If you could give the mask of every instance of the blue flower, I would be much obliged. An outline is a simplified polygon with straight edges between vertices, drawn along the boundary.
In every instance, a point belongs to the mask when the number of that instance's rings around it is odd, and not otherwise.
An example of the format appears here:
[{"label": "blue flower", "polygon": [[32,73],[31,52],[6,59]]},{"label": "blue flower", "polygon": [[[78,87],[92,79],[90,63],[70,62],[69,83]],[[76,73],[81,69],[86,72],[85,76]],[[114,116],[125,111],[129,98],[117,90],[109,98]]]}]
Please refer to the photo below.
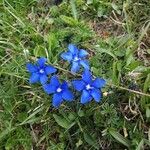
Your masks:
[{"label": "blue flower", "polygon": [[98,78],[97,78],[93,80],[92,77],[91,72],[89,70],[85,70],[83,74],[82,75],[82,80],[75,80],[72,82],[74,87],[77,91],[82,91],[81,99],[81,103],[84,104],[91,101],[93,99],[97,102],[99,102],[102,96],[101,91],[100,89],[105,86],[106,82],[104,79]]},{"label": "blue flower", "polygon": [[47,84],[43,85],[44,91],[48,94],[53,94],[52,105],[57,108],[59,107],[63,100],[70,101],[72,101],[74,97],[71,91],[69,90],[67,82],[65,80],[61,85],[60,83],[57,76],[52,76],[51,79],[50,84]]},{"label": "blue flower", "polygon": [[81,49],[79,50],[75,45],[71,44],[69,44],[68,49],[68,51],[61,54],[61,57],[65,60],[66,60],[70,63],[72,64],[71,71],[73,73],[75,73],[80,70],[80,66],[83,66],[84,68],[89,70],[89,63],[85,58],[88,54],[85,50]]},{"label": "blue flower", "polygon": [[26,66],[28,71],[31,73],[31,78],[30,76],[29,82],[32,83],[41,82],[39,83],[44,84],[46,83],[48,79],[48,75],[49,75],[56,72],[57,70],[53,67],[49,65],[44,64],[46,63],[46,58],[40,58],[38,59],[36,64],[29,63],[28,62]]}]

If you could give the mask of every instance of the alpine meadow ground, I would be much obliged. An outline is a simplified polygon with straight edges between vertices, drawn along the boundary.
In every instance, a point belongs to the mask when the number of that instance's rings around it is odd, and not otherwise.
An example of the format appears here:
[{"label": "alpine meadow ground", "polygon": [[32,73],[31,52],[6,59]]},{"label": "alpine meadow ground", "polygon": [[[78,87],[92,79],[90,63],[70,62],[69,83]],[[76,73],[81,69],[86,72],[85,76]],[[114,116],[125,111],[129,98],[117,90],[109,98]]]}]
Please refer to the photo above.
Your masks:
[{"label": "alpine meadow ground", "polygon": [[[0,150],[92,150],[123,150],[127,149],[132,150],[150,150],[150,0],[0,0]],[[33,84],[29,81],[30,75],[26,67],[29,61],[35,63],[37,59],[43,57],[47,58],[47,64],[53,66],[58,70],[57,74],[61,81],[71,81],[79,80],[82,74],[83,68],[87,68],[84,63],[76,75],[70,71],[71,66],[61,58],[63,52],[67,52],[69,43],[76,45],[78,49],[82,49],[86,50],[88,54],[87,58],[90,64],[90,68],[94,77],[99,77],[105,79],[106,83],[105,87],[101,89],[102,97],[99,103],[92,100],[86,104],[80,104],[81,93],[74,90],[80,88],[74,83],[75,89],[71,89],[74,94],[75,98],[72,102],[63,101],[58,108],[53,107],[53,96],[45,93],[43,87],[40,83]],[[75,58],[71,55],[68,59],[77,61],[81,59],[80,57]],[[93,88],[89,84],[85,90]],[[61,92],[62,88],[57,88],[57,92]],[[42,74],[44,70],[40,70]],[[67,99],[67,97],[63,96],[62,97]],[[42,83],[46,82],[42,80]]]}]

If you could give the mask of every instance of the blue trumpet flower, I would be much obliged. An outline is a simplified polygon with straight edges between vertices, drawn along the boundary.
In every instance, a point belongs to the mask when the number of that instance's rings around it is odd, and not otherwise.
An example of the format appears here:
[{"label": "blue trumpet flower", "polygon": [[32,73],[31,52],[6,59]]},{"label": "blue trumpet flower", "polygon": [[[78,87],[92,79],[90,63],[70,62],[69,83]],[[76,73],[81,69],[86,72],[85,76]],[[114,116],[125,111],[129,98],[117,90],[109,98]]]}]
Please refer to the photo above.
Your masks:
[{"label": "blue trumpet flower", "polygon": [[99,102],[100,101],[102,96],[101,92],[101,88],[105,86],[106,82],[104,79],[98,78],[94,79],[93,81],[92,76],[92,75],[90,71],[89,70],[85,70],[83,74],[82,75],[82,80],[75,80],[72,82],[74,87],[77,91],[82,91],[81,99],[81,103],[84,104],[91,101],[93,99],[97,102]]},{"label": "blue trumpet flower", "polygon": [[70,64],[71,62],[72,67],[71,68],[71,72],[74,73],[75,73],[80,70],[81,65],[82,66],[86,69],[89,70],[89,63],[85,58],[88,54],[89,53],[82,49],[79,50],[75,45],[71,44],[69,44],[68,49],[68,51],[61,54],[61,57],[65,60],[67,60]]},{"label": "blue trumpet flower", "polygon": [[46,58],[40,58],[38,59],[36,64],[29,63],[28,62],[26,66],[28,71],[31,73],[31,76],[29,80],[30,83],[34,83],[41,82],[39,83],[44,84],[46,83],[48,79],[48,75],[49,75],[56,72],[57,70],[52,66],[44,64],[46,63]]},{"label": "blue trumpet flower", "polygon": [[52,76],[51,79],[50,84],[47,84],[43,85],[43,87],[44,91],[48,94],[53,94],[52,105],[57,108],[58,108],[63,101],[64,100],[68,101],[72,101],[74,97],[72,93],[69,89],[67,82],[65,80],[61,85],[60,83],[57,76]]}]

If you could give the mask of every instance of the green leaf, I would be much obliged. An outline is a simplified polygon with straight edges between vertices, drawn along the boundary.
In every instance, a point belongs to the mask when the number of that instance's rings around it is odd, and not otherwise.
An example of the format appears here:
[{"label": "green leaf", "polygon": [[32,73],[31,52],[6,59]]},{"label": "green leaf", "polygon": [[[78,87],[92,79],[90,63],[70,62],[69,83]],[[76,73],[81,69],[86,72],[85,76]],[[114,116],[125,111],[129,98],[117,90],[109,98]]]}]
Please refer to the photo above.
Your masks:
[{"label": "green leaf", "polygon": [[150,67],[141,66],[137,66],[134,70],[134,72],[142,73],[145,72],[150,71]]},{"label": "green leaf", "polygon": [[12,131],[16,129],[15,127],[13,128],[7,127],[9,128],[7,128],[0,133],[0,141],[8,134],[12,132]]},{"label": "green leaf", "polygon": [[84,131],[84,138],[87,143],[96,149],[99,149],[99,147],[95,138],[94,140],[94,136],[93,138],[89,133],[85,133]]},{"label": "green leaf", "polygon": [[87,4],[92,4],[93,2],[93,0],[87,0]]},{"label": "green leaf", "polygon": [[144,139],[144,142],[148,145],[150,146],[150,140]]},{"label": "green leaf", "polygon": [[129,148],[131,144],[130,143],[130,142],[119,133],[117,132],[113,129],[109,129],[109,132],[116,140]]},{"label": "green leaf", "polygon": [[76,146],[77,148],[84,143],[83,142],[80,138],[79,140],[76,144]]},{"label": "green leaf", "polygon": [[78,21],[75,19],[74,18],[62,15],[59,17],[67,24],[71,26],[77,26],[78,25]]},{"label": "green leaf", "polygon": [[57,57],[58,52],[57,52],[59,45],[59,41],[57,37],[56,33],[49,33],[51,34],[47,34],[45,37],[46,42],[47,40],[48,46],[48,50],[47,51],[45,50],[46,53],[48,58],[49,58],[49,60],[53,61],[51,60],[55,59],[56,55]]},{"label": "green leaf", "polygon": [[37,45],[33,51],[34,55],[37,57],[43,57],[41,56],[45,57],[46,56],[45,47],[41,46],[42,45]]},{"label": "green leaf", "polygon": [[46,38],[47,43],[48,42],[50,54],[51,55],[53,49],[57,48],[59,44],[58,41],[58,40],[55,34],[53,33],[51,33],[47,35]]},{"label": "green leaf", "polygon": [[76,113],[72,112],[70,112],[68,116],[68,118],[71,122],[74,121],[77,117]]},{"label": "green leaf", "polygon": [[121,14],[121,11],[120,11],[118,6],[114,3],[111,3],[112,8],[119,14]]},{"label": "green leaf", "polygon": [[130,65],[132,61],[133,62],[134,61],[133,52],[133,50],[128,48],[126,51],[126,66]]},{"label": "green leaf", "polygon": [[52,18],[48,18],[47,21],[47,23],[51,25],[52,24],[54,23],[54,19]]},{"label": "green leaf", "polygon": [[76,19],[76,21],[78,17],[76,7],[75,0],[70,0],[70,2],[71,6],[74,19]]},{"label": "green leaf", "polygon": [[138,145],[139,146],[135,149],[137,150],[141,150],[145,147],[143,147],[144,145],[144,140],[142,139]]},{"label": "green leaf", "polygon": [[111,49],[106,49],[102,48],[98,45],[96,45],[96,50],[101,53],[105,53],[111,56],[116,60],[117,60],[117,58],[111,51]]},{"label": "green leaf", "polygon": [[18,114],[17,118],[19,122],[23,122],[28,116],[27,112],[22,112]]},{"label": "green leaf", "polygon": [[53,114],[53,116],[58,125],[59,125],[64,128],[67,129],[70,127],[71,123],[70,121],[61,116],[59,116],[55,114]]},{"label": "green leaf", "polygon": [[149,118],[150,118],[150,108],[148,107],[146,107],[146,117]]},{"label": "green leaf", "polygon": [[150,86],[150,72],[147,76],[147,77],[144,83],[143,92],[147,92]]},{"label": "green leaf", "polygon": [[97,12],[97,16],[100,17],[107,17],[106,12],[106,8],[102,6],[99,6]]},{"label": "green leaf", "polygon": [[37,121],[37,119],[38,121],[40,117],[37,117],[35,116],[45,108],[43,106],[39,106],[41,107],[37,107],[35,110],[34,108],[35,112],[34,110],[32,114],[29,115],[31,116],[29,116],[21,123],[18,125],[25,125],[23,124],[33,123]]},{"label": "green leaf", "polygon": [[78,113],[79,117],[81,117],[85,116],[85,112],[83,110],[79,109]]}]

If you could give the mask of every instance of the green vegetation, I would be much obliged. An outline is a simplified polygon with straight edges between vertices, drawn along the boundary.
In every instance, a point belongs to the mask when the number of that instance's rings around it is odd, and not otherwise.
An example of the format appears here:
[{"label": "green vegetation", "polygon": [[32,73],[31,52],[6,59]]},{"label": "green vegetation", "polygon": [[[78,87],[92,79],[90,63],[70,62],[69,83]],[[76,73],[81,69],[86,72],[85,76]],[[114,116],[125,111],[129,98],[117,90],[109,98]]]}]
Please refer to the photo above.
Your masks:
[{"label": "green vegetation", "polygon": [[[150,54],[150,0],[65,0],[56,5],[54,1],[42,0],[0,0],[0,149],[13,150],[29,150],[33,149],[40,150],[90,150],[99,149],[122,150],[126,149],[133,150],[149,150],[150,148]],[[49,62],[60,69],[59,73],[63,79],[70,80],[76,78],[68,72],[68,64],[59,59],[60,53],[66,50],[69,43],[73,43],[87,50],[90,54],[89,60],[92,67],[92,71],[95,76],[99,76],[105,78],[108,84],[104,90],[104,97],[100,103],[93,102],[86,105],[81,105],[78,98],[72,103],[63,103],[59,109],[54,109],[51,105],[51,97],[44,93],[40,85],[30,85],[28,81],[29,75],[26,70],[26,63],[29,59],[34,61],[38,56],[43,56],[47,57]]]}]

